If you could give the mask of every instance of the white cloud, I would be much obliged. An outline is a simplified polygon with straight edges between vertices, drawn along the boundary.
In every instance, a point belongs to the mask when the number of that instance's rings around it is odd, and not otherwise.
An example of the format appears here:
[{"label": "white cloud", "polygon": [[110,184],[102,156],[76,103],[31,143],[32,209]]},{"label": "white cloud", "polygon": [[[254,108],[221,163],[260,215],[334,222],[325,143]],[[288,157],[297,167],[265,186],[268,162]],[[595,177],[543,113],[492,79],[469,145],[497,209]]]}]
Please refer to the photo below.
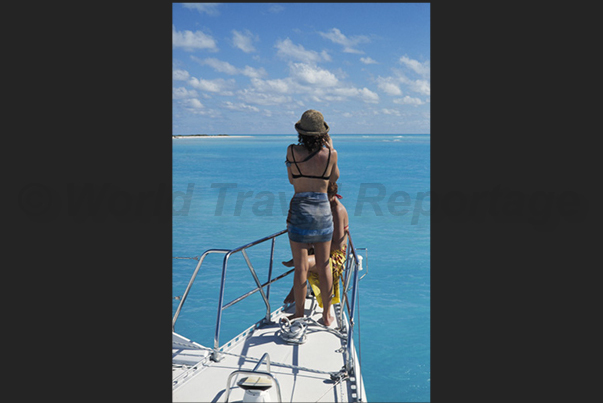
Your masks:
[{"label": "white cloud", "polygon": [[357,88],[342,82],[331,72],[311,64],[289,62],[290,74],[287,78],[266,80],[257,78],[251,78],[251,87],[237,92],[238,98],[247,104],[258,105],[278,105],[287,107],[297,101],[303,104],[307,102],[317,103],[328,102],[344,102],[351,98],[355,98],[367,103],[379,103],[379,95],[367,88]]},{"label": "white cloud", "polygon": [[409,84],[410,89],[415,92],[417,92],[424,95],[430,95],[430,85],[429,81],[425,80],[415,80]]},{"label": "white cloud", "polygon": [[402,104],[415,105],[415,106],[424,104],[425,103],[418,98],[414,98],[409,96],[405,96],[404,98],[394,99],[393,102],[397,104]]},{"label": "white cloud", "polygon": [[191,55],[191,59],[197,62],[202,65],[207,65],[211,67],[215,70],[219,72],[231,75],[235,75],[239,74],[244,75],[250,77],[263,77],[267,74],[264,68],[256,69],[246,65],[244,69],[239,69],[235,67],[229,63],[215,58],[209,58],[201,59]]},{"label": "white cloud", "polygon": [[344,101],[348,98],[356,97],[359,98],[366,103],[379,103],[379,95],[365,87],[361,89],[354,87],[346,87],[342,86],[331,90],[325,95],[328,97],[330,93],[339,98],[332,100]]},{"label": "white cloud", "polygon": [[220,110],[212,109],[200,109],[198,110],[189,110],[195,114],[196,114],[208,117],[213,119],[214,118],[223,118],[222,113]]},{"label": "white cloud", "polygon": [[187,89],[183,87],[179,87],[177,88],[173,88],[173,99],[182,99],[195,97],[199,96],[195,90],[187,90]]},{"label": "white cloud", "polygon": [[331,87],[337,85],[338,81],[334,74],[324,69],[303,63],[291,63],[290,68],[291,76],[299,81],[324,87]]},{"label": "white cloud", "polygon": [[321,53],[322,58],[326,61],[328,62],[332,61],[332,59],[329,54],[328,54],[326,50],[323,50]]},{"label": "white cloud", "polygon": [[408,58],[407,56],[402,56],[399,60],[399,62],[412,70],[416,73],[420,75],[425,78],[428,78],[430,74],[430,62],[428,61],[422,63],[416,60]]},{"label": "white cloud", "polygon": [[319,34],[325,38],[330,40],[335,43],[342,45],[344,47],[343,52],[350,53],[356,53],[363,54],[364,52],[353,48],[360,43],[366,43],[370,42],[369,38],[365,36],[361,35],[352,37],[346,37],[340,30],[336,28],[332,28],[331,31],[324,33],[319,31]]},{"label": "white cloud", "polygon": [[211,16],[215,16],[219,15],[219,11],[217,9],[219,3],[184,3],[181,5],[185,8],[196,10],[201,14],[205,13]]},{"label": "white cloud", "polygon": [[[322,55],[314,51],[310,50],[306,50],[302,45],[296,45],[288,38],[281,41],[276,41],[275,47],[278,49],[277,54],[281,57],[287,59],[291,59],[298,60],[304,62],[314,63],[319,62],[324,59],[327,60],[325,57],[325,51]],[[328,60],[331,60],[329,56]],[[328,53],[326,56],[328,57]]]},{"label": "white cloud", "polygon": [[383,90],[386,94],[395,96],[398,95],[402,95],[402,91],[400,89],[396,84],[392,83],[385,82],[378,84],[379,88]]},{"label": "white cloud", "polygon": [[371,91],[365,87],[364,89],[359,90],[361,98],[362,98],[364,102],[369,103],[378,103],[379,101],[379,97],[376,93]]},{"label": "white cloud", "polygon": [[235,84],[235,80],[233,79],[226,80],[222,79],[209,80],[199,79],[192,77],[188,82],[189,85],[200,90],[210,92],[219,93],[222,95],[233,95],[228,90],[233,88]]},{"label": "white cloud", "polygon": [[332,92],[333,94],[346,98],[357,96],[360,94],[358,89],[353,87],[341,87],[339,88],[335,88]]},{"label": "white cloud", "polygon": [[263,80],[255,78],[251,78],[251,83],[255,90],[264,93],[277,93],[281,94],[292,93],[294,92],[294,84],[290,78],[284,79]]},{"label": "white cloud", "polygon": [[191,52],[200,49],[207,49],[213,51],[218,51],[216,41],[211,36],[207,35],[200,31],[193,32],[188,30],[178,32],[173,24],[172,37],[172,43],[174,47],[180,47],[187,51]]},{"label": "white cloud", "polygon": [[[409,78],[400,70],[393,69],[395,74],[394,76],[388,77],[378,77],[376,80],[380,89],[390,95],[402,95],[402,91],[399,85],[405,85],[409,90],[420,94],[430,96],[430,84],[429,79],[419,79],[413,80]],[[428,74],[429,68],[421,70],[421,68],[415,66],[418,71]]]},{"label": "white cloud", "polygon": [[379,76],[377,79],[378,87],[380,89],[389,95],[399,96],[403,94],[399,86],[399,80],[397,80],[393,77],[388,77],[384,78]]},{"label": "white cloud", "polygon": [[238,69],[233,66],[228,62],[219,60],[215,58],[209,58],[201,59],[191,55],[191,59],[197,62],[202,65],[207,65],[211,67],[215,70],[222,73],[233,75],[238,74]]},{"label": "white cloud", "polygon": [[360,57],[360,61],[365,64],[377,64],[379,63],[369,57],[362,57],[361,59]]},{"label": "white cloud", "polygon": [[291,96],[279,95],[268,93],[260,92],[254,89],[245,89],[237,92],[239,99],[249,104],[262,105],[266,106],[269,105],[277,105],[282,106],[289,103],[293,101]]},{"label": "white cloud", "polygon": [[194,98],[190,99],[187,99],[182,102],[184,106],[194,110],[200,109],[204,108],[204,106],[198,99]]},{"label": "white cloud", "polygon": [[241,50],[246,53],[250,53],[256,50],[252,43],[254,40],[258,40],[256,36],[254,36],[251,32],[247,30],[243,33],[235,30],[232,30],[233,37],[232,40],[235,47]]},{"label": "white cloud", "polygon": [[247,111],[260,112],[260,109],[256,107],[242,103],[235,104],[231,102],[228,101],[224,103],[225,107],[232,110],[243,111]]},{"label": "white cloud", "polygon": [[395,109],[385,109],[385,108],[380,111],[384,114],[390,115],[401,116],[401,112]]},{"label": "white cloud", "polygon": [[267,75],[267,73],[264,68],[256,69],[246,65],[244,69],[240,70],[241,74],[251,78],[256,78],[263,77]]},{"label": "white cloud", "polygon": [[183,81],[188,80],[189,76],[190,76],[188,72],[184,70],[176,69],[178,70],[173,70],[173,80],[179,80]]}]

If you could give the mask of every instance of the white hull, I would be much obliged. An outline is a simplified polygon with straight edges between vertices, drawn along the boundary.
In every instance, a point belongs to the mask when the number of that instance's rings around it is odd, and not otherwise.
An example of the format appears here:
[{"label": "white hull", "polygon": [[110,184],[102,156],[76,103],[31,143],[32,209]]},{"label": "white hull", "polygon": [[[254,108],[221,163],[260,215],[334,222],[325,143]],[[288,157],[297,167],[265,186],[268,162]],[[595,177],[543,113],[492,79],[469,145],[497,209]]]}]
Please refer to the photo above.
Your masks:
[{"label": "white hull", "polygon": [[[219,362],[215,362],[210,359],[211,349],[188,349],[181,344],[175,344],[173,350],[173,361],[176,365],[187,364],[186,370],[174,368],[173,402],[225,402],[228,376],[234,371],[243,369],[252,370],[264,353],[269,353],[271,364],[271,372],[279,383],[282,401],[287,402],[338,402],[367,401],[361,376],[341,381],[333,381],[328,373],[336,373],[344,367],[345,359],[342,351],[345,346],[345,341],[323,328],[310,325],[307,330],[305,343],[298,345],[287,344],[279,337],[280,327],[277,323],[284,316],[291,314],[294,309],[293,305],[287,311],[278,310],[274,312],[271,319],[276,323],[264,325],[256,329],[252,327],[245,336],[238,336],[225,345],[223,359]],[[306,299],[306,315],[318,321],[321,316],[322,309],[318,307],[314,298]],[[243,401],[244,391],[236,385],[237,379],[232,378],[229,402]],[[278,401],[276,388],[272,387],[268,392],[271,402]],[[174,334],[173,340],[182,342],[181,336]],[[257,369],[265,371],[267,367],[263,364]]]}]

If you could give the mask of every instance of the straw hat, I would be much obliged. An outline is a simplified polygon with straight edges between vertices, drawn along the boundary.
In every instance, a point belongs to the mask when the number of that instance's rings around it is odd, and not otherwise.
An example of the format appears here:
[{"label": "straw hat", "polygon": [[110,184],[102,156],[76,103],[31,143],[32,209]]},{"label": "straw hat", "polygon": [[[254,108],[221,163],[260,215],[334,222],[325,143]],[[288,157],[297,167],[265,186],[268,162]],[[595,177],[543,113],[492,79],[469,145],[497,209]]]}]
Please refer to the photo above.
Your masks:
[{"label": "straw hat", "polygon": [[323,115],[318,111],[310,109],[304,112],[300,120],[295,124],[295,128],[298,133],[303,135],[310,136],[316,136],[328,133],[329,127],[325,121]]}]

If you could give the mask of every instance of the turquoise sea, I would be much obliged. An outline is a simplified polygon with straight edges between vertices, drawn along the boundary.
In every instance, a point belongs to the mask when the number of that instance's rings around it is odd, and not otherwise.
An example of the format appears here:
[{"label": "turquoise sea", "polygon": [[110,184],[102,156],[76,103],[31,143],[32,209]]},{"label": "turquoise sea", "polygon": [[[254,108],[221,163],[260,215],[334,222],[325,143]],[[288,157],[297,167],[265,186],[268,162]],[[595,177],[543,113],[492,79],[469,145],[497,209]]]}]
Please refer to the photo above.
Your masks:
[{"label": "turquoise sea", "polygon": [[[430,402],[430,154],[430,135],[343,135],[331,134],[339,157],[339,193],[348,211],[352,238],[356,248],[363,248],[368,274],[360,281],[358,326],[361,334],[355,336],[356,348],[360,347],[362,370],[368,400],[375,402]],[[217,248],[233,249],[285,229],[288,204],[294,192],[288,180],[284,162],[287,144],[297,143],[297,135],[254,135],[242,137],[173,138],[173,257],[199,257],[206,249]],[[176,331],[206,346],[213,346],[219,286],[223,255],[214,254],[206,258],[176,324]],[[221,345],[265,315],[265,306],[258,292],[224,311],[220,339]],[[232,301],[256,285],[240,252],[229,261],[224,302]],[[197,261],[185,259],[173,259],[173,297],[183,294]],[[267,279],[270,242],[249,249],[249,257],[262,283]],[[286,234],[275,239],[273,278],[287,270],[280,262],[292,258]],[[272,284],[270,299],[272,311],[279,307],[292,285],[292,275]],[[173,299],[173,314],[179,303]]]}]

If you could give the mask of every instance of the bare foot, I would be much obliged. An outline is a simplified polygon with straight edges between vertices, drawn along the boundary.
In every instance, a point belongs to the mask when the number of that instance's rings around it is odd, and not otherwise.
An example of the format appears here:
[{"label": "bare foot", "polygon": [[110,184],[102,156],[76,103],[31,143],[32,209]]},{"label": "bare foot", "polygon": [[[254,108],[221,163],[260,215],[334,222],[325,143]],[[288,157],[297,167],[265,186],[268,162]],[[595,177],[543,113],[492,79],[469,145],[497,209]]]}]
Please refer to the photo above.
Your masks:
[{"label": "bare foot", "polygon": [[282,262],[283,265],[287,267],[292,267],[294,266],[293,259],[292,259],[288,261],[287,262],[283,261]]},{"label": "bare foot", "polygon": [[286,297],[284,300],[285,305],[286,304],[293,303],[295,302],[294,295],[294,288],[292,287],[290,292]]},{"label": "bare foot", "polygon": [[322,320],[324,325],[328,327],[332,326],[331,325],[335,320],[335,318],[331,315],[325,315],[325,313],[323,313]]}]

